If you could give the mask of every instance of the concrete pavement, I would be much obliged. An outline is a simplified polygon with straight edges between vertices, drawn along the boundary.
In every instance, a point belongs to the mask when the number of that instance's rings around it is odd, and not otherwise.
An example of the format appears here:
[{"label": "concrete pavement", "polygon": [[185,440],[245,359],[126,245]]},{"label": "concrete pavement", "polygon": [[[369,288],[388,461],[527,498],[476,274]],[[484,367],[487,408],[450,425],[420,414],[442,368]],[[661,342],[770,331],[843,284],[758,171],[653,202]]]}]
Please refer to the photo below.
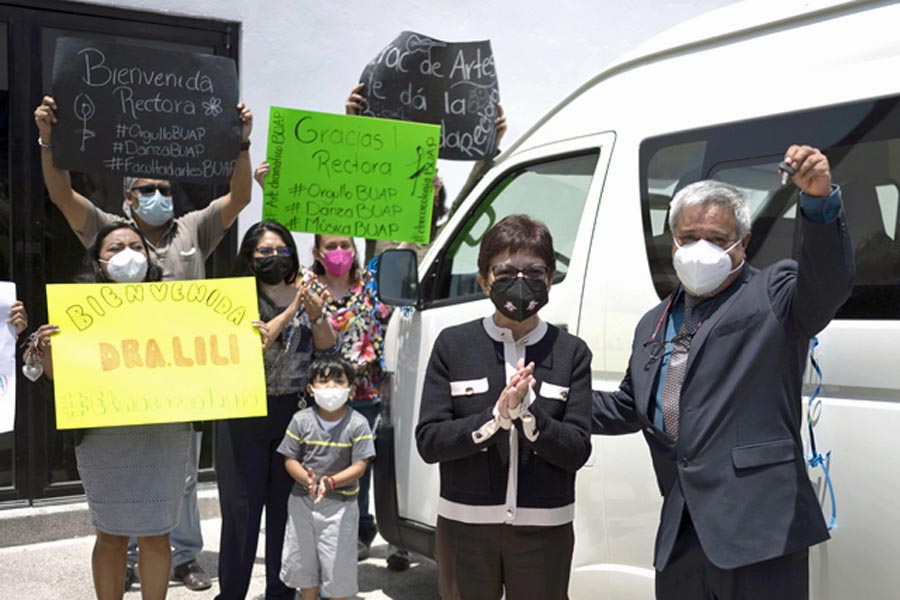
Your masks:
[{"label": "concrete pavement", "polygon": [[[7,600],[90,600],[94,598],[90,567],[90,556],[94,537],[89,536],[0,548],[0,598]],[[387,545],[379,536],[373,545],[371,558],[359,564],[359,593],[356,599],[437,600],[436,567],[428,560],[415,559],[409,571],[395,572],[387,570],[385,561]],[[168,598],[178,600],[206,600],[214,598],[218,590],[216,577],[221,519],[213,518],[202,521],[205,549],[199,558],[200,563],[213,577],[214,585],[210,590],[195,592],[188,590],[180,583],[171,582]],[[264,532],[261,536],[248,599],[261,598],[265,588],[264,555]],[[139,583],[125,596],[125,600],[140,600]]]}]

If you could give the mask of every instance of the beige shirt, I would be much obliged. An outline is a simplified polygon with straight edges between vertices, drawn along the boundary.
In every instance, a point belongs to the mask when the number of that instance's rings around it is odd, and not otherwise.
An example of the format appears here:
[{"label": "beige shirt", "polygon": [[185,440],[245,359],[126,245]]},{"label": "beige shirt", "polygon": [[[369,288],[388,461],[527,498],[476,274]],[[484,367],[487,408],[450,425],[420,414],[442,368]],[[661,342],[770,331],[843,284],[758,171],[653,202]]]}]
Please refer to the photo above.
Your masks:
[{"label": "beige shirt", "polygon": [[[205,262],[224,236],[225,230],[222,226],[220,200],[216,199],[204,208],[190,212],[172,221],[156,245],[149,244],[151,254],[161,267],[163,280],[185,280],[205,278]],[[133,220],[105,212],[92,204],[81,230],[74,231],[86,248],[101,228],[115,222],[126,222],[137,225]]]}]

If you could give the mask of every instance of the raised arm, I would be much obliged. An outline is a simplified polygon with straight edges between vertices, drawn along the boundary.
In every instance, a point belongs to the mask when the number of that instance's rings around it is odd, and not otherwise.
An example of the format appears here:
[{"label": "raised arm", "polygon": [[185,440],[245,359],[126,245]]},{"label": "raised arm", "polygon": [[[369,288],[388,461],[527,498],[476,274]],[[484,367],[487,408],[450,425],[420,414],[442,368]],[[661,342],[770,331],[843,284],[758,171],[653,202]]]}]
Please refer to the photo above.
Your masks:
[{"label": "raised arm", "polygon": [[52,129],[57,120],[55,113],[57,105],[54,99],[50,96],[45,96],[40,105],[34,110],[34,118],[39,131],[39,143],[41,147],[41,162],[44,181],[51,200],[60,210],[73,231],[82,230],[91,206],[90,200],[72,189],[70,172],[55,167],[53,163]]},{"label": "raised arm", "polygon": [[242,126],[241,148],[239,152],[231,178],[229,192],[222,196],[220,212],[223,229],[228,229],[236,219],[241,211],[250,203],[252,192],[252,169],[250,161],[248,144],[253,122],[253,116],[250,110],[241,102],[237,106]]},{"label": "raised arm", "polygon": [[[449,209],[447,217],[448,219],[452,217],[472,190],[481,180],[494,164],[494,157],[490,157],[475,162],[465,183],[459,190]],[[498,116],[496,120],[496,126],[497,130],[496,137],[495,154],[499,149],[500,143],[507,130],[507,121],[501,104],[498,103]]]},{"label": "raised arm", "polygon": [[851,293],[855,268],[853,248],[847,228],[840,190],[833,186],[828,158],[815,147],[793,145],[785,154],[784,162],[795,170],[791,179],[800,189],[800,253],[796,275],[789,270],[774,271],[770,289],[770,299],[776,314],[789,319],[806,337],[812,337],[825,327]]}]

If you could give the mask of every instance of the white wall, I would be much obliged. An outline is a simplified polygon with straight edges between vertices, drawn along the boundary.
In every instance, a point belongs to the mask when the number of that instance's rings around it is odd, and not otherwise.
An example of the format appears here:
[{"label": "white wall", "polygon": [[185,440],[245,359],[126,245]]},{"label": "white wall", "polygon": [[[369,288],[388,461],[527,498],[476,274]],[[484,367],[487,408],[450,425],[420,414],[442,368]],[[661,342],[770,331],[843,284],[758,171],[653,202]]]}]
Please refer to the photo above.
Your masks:
[{"label": "white wall", "polygon": [[[562,98],[621,54],[657,33],[691,17],[733,2],[729,0],[649,0],[617,1],[461,0],[438,2],[434,0],[312,1],[301,0],[92,0],[97,3],[150,11],[241,21],[241,96],[256,115],[251,154],[254,164],[264,159],[269,104],[330,112],[343,112],[343,103],[366,63],[402,30],[414,30],[446,41],[491,40],[497,67],[501,96],[509,124],[505,147]],[[442,160],[439,165],[451,199],[466,178],[470,164]],[[261,191],[255,187],[253,200],[240,219],[241,234],[261,216]]]}]

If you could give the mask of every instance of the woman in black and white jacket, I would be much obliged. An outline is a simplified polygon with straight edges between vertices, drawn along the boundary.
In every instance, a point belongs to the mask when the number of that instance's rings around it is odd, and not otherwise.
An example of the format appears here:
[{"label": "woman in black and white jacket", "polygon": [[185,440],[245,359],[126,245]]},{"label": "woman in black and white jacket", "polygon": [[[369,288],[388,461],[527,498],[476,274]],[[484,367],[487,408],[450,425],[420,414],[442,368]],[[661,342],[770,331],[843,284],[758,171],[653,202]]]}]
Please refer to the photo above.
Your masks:
[{"label": "woman in black and white jacket", "polygon": [[440,462],[440,490],[436,543],[440,593],[443,599],[498,600],[505,590],[507,600],[566,598],[574,541],[575,472],[587,461],[591,450],[591,352],[582,340],[539,319],[537,312],[546,304],[556,265],[552,238],[546,226],[523,215],[512,215],[498,222],[483,238],[478,259],[479,284],[497,308],[491,316],[445,329],[436,340],[427,370],[416,437],[419,452],[427,463]]}]

